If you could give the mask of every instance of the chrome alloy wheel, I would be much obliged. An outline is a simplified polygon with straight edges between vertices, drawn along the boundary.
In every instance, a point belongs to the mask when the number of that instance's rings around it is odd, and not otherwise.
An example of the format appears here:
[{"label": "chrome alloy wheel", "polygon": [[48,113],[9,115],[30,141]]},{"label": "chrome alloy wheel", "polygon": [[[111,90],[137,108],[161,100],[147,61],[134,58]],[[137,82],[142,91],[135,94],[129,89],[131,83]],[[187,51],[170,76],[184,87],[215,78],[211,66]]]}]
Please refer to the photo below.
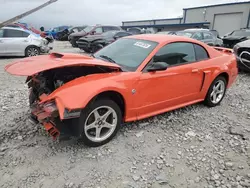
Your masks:
[{"label": "chrome alloy wheel", "polygon": [[86,137],[90,140],[94,142],[101,142],[107,139],[112,135],[116,128],[117,124],[118,118],[117,114],[114,109],[108,106],[101,106],[97,108],[96,108],[90,113],[86,119],[84,126],[84,129]]},{"label": "chrome alloy wheel", "polygon": [[39,52],[37,48],[34,48],[32,47],[27,50],[27,55],[30,57],[34,56],[38,56],[39,54]]},{"label": "chrome alloy wheel", "polygon": [[219,80],[214,84],[213,89],[210,96],[211,100],[211,102],[215,104],[219,103],[222,99],[225,93],[225,88],[226,90],[225,86],[226,87],[224,82],[221,80]]}]

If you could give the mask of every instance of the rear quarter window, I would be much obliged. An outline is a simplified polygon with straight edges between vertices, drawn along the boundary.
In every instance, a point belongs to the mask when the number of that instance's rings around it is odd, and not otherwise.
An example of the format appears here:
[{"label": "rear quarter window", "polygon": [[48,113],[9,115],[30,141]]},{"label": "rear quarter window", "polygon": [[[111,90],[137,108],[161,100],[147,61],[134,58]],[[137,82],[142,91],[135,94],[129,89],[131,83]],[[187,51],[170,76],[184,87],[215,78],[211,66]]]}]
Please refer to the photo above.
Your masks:
[{"label": "rear quarter window", "polygon": [[196,59],[197,61],[201,61],[204,60],[209,59],[209,56],[207,51],[205,50],[207,49],[205,49],[201,46],[197,44],[194,44],[195,53],[196,55]]}]

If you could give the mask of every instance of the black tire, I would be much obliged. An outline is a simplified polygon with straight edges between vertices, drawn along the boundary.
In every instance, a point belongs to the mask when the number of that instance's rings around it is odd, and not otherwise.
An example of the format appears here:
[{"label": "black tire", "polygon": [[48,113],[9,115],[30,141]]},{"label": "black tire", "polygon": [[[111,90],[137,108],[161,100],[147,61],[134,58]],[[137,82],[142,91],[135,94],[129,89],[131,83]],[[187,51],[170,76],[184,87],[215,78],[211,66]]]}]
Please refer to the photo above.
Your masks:
[{"label": "black tire", "polygon": [[29,57],[41,55],[39,54],[41,53],[39,48],[35,46],[28,46],[25,50],[25,57]]},{"label": "black tire", "polygon": [[94,45],[92,49],[92,53],[94,53],[98,51],[104,47],[104,45],[102,44],[97,44],[95,45]]},{"label": "black tire", "polygon": [[[97,147],[105,144],[109,142],[117,133],[121,126],[122,120],[122,115],[120,107],[113,101],[109,99],[98,99],[88,104],[87,107],[82,110],[81,115],[79,120],[79,124],[80,128],[82,131],[81,137],[85,145],[89,146],[90,147]],[[115,128],[113,132],[109,137],[104,140],[100,141],[94,141],[88,138],[88,137],[85,132],[85,124],[88,119],[88,118],[95,109],[97,109],[102,106],[106,106],[112,108],[115,112],[117,116],[117,122]],[[114,117],[110,118],[113,119],[113,118]]]},{"label": "black tire", "polygon": [[[204,101],[205,105],[206,105],[210,107],[214,107],[218,105],[220,105],[220,104],[223,99],[225,95],[227,86],[227,82],[226,78],[222,76],[218,76],[212,83],[207,93],[206,97]],[[216,103],[212,101],[212,99],[211,95],[213,91],[214,86],[219,82],[221,81],[223,82],[225,87],[224,90],[223,94],[220,100],[217,102]]]}]

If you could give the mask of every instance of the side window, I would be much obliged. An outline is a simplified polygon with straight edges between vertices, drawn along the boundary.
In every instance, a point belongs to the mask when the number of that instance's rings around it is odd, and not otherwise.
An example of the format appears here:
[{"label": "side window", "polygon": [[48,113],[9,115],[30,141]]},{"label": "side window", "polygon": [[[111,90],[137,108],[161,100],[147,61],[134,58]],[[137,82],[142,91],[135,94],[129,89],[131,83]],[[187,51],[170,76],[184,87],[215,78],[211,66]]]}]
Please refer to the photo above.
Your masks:
[{"label": "side window", "polygon": [[103,31],[102,27],[97,27],[94,31],[97,33],[103,33]]},{"label": "side window", "polygon": [[207,59],[209,59],[209,56],[207,52],[202,46],[195,44],[194,45],[196,56],[196,60],[199,61]]},{"label": "side window", "polygon": [[29,36],[29,34],[25,32],[17,30],[6,29],[4,33],[4,37],[7,38],[25,38]]},{"label": "side window", "polygon": [[201,32],[198,32],[194,34],[192,38],[198,40],[203,40],[203,36]]},{"label": "side window", "polygon": [[23,37],[25,37],[25,38],[29,36],[30,34],[26,32],[23,32]]},{"label": "side window", "polygon": [[104,26],[103,28],[103,32],[106,32],[111,30],[110,27]]},{"label": "side window", "polygon": [[110,27],[112,31],[113,30],[121,30],[117,27]]},{"label": "side window", "polygon": [[204,37],[205,40],[212,39],[213,39],[213,38],[212,34],[208,33],[203,33]]},{"label": "side window", "polygon": [[195,53],[194,49],[193,44],[180,42],[181,43],[172,43],[167,45],[163,47],[158,51],[154,57],[154,62],[164,62],[171,66],[179,65],[182,64],[186,64],[191,62],[195,62]]},{"label": "side window", "polygon": [[0,29],[0,38],[3,38],[4,32],[4,30]]}]

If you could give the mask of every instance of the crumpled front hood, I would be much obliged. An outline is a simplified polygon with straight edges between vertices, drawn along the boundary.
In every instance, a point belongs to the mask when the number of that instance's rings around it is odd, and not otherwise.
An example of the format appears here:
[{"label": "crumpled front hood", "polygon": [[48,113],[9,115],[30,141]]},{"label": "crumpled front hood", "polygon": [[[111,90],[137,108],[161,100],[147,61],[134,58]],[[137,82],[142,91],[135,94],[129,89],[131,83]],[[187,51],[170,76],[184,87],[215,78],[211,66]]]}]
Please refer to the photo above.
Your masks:
[{"label": "crumpled front hood", "polygon": [[57,68],[73,66],[102,66],[120,70],[120,66],[116,64],[93,58],[85,55],[75,54],[61,54],[53,53],[49,55],[44,55],[33,57],[25,58],[17,61],[10,64],[5,67],[5,71],[9,73],[14,75],[25,76],[31,76],[44,71]]}]

